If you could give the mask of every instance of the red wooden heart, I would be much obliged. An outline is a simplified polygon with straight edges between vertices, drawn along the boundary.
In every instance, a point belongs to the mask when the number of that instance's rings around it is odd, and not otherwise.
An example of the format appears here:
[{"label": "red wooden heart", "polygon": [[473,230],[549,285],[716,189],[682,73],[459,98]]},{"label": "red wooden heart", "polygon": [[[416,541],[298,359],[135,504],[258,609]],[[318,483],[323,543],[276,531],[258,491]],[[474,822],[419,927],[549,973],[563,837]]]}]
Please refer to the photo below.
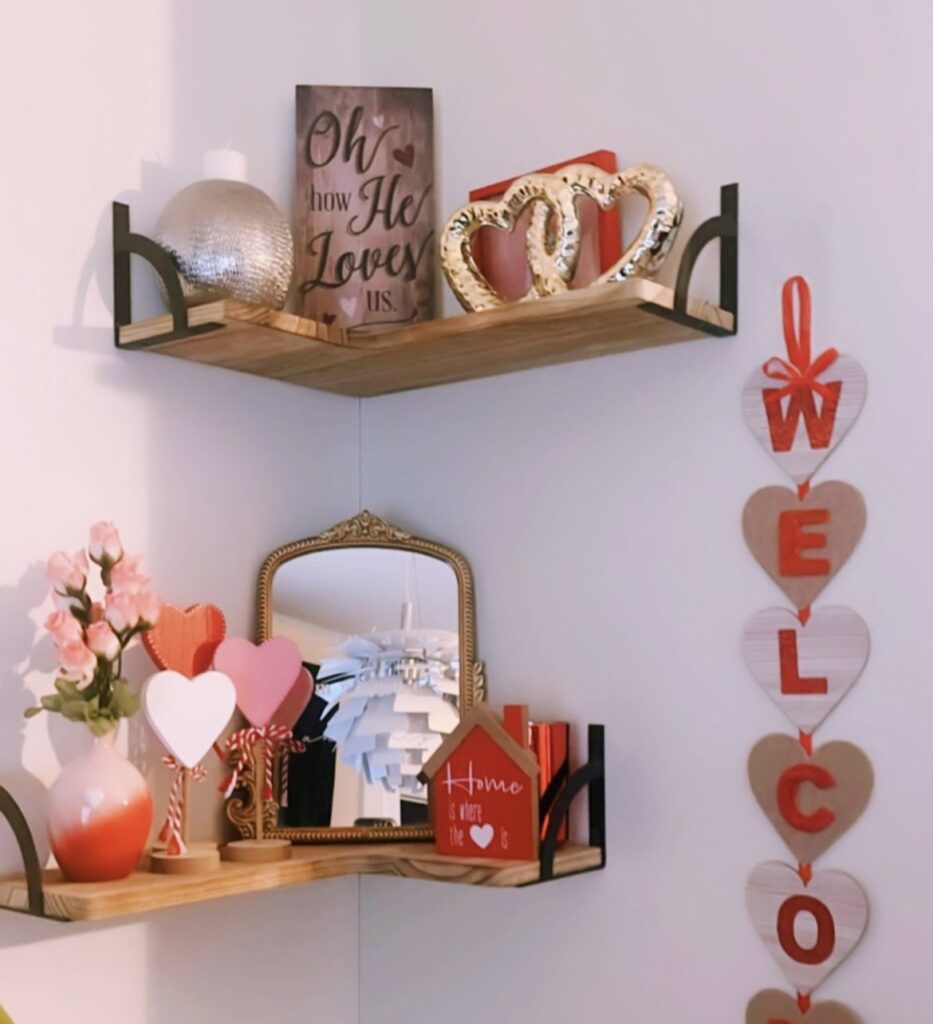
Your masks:
[{"label": "red wooden heart", "polygon": [[413,166],[415,155],[414,145],[410,143],[405,146],[406,147],[393,149],[393,157],[400,163],[409,168]]},{"label": "red wooden heart", "polygon": [[191,678],[210,669],[215,651],[225,637],[226,629],[224,615],[219,608],[211,604],[197,604],[184,610],[169,604],[163,604],[159,621],[153,628],[142,634],[143,645],[153,662],[162,670],[172,670]]}]

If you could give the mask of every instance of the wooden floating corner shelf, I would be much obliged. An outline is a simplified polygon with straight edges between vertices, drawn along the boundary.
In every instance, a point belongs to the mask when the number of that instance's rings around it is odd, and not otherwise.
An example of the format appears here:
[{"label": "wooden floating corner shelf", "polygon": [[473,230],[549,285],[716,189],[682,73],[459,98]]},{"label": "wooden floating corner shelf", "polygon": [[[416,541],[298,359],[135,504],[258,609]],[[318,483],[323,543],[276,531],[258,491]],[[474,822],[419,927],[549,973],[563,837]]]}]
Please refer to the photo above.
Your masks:
[{"label": "wooden floating corner shelf", "polygon": [[[140,871],[121,881],[101,883],[76,883],[63,881],[60,872],[46,872],[43,882],[46,918],[64,922],[89,922],[118,918],[231,896],[266,891],[318,880],[349,875],[382,875],[499,888],[528,886],[541,881],[541,866],[538,861],[524,862],[477,859],[454,859],[437,854],[432,843],[295,846],[290,860],[267,864],[251,865],[224,861],[213,873],[192,876],[156,874]],[[597,870],[604,865],[604,853],[599,847],[567,844],[555,852],[553,878]],[[0,880],[0,909],[28,912],[27,884],[24,875]]]},{"label": "wooden floating corner shelf", "polygon": [[[699,224],[684,246],[673,290],[652,280],[636,278],[568,291],[539,300],[509,304],[499,308],[367,332],[343,329],[286,313],[226,299],[186,309],[177,268],[166,250],[145,236],[130,231],[129,206],[113,203],[113,230],[115,343],[119,349],[145,350],[353,397],[370,397],[592,358],[703,337],[736,334],[738,310],[738,185],[730,184],[720,189],[720,213]],[[171,313],[134,324],[132,317],[130,255],[142,256],[161,277]],[[699,253],[714,239],[719,241],[719,305],[689,297],[689,287]]]},{"label": "wooden floating corner shelf", "polygon": [[356,334],[287,313],[225,299],[188,310],[190,335],[172,338],[172,315],[118,327],[118,348],[140,349],[349,396],[369,397],[602,356],[709,336],[734,334],[734,314],[701,300],[688,300],[686,317],[675,314],[674,291],[651,280],[634,279],[572,291],[544,299],[405,326],[375,334]]}]

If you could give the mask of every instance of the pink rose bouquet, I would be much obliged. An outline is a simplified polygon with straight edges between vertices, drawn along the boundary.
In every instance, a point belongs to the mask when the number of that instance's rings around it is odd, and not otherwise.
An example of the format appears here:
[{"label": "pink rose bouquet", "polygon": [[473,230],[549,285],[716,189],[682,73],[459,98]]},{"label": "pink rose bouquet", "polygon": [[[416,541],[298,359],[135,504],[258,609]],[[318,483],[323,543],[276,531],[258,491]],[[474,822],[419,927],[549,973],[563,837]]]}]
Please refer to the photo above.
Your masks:
[{"label": "pink rose bouquet", "polygon": [[[54,694],[41,697],[40,706],[25,710],[28,718],[44,710],[60,713],[70,720],[86,723],[95,735],[103,735],[117,726],[119,719],[137,713],[140,699],[122,676],[122,655],[136,638],[157,623],[162,602],[156,594],[146,588],[150,579],[140,572],[141,556],[126,555],[117,529],[111,522],[100,522],[91,527],[88,549],[70,555],[61,551],[52,555],[47,562],[47,576],[52,585],[56,609],[44,624],[54,642],[60,666]],[[88,590],[90,563],[99,567],[104,593],[101,601],[94,602]]]}]

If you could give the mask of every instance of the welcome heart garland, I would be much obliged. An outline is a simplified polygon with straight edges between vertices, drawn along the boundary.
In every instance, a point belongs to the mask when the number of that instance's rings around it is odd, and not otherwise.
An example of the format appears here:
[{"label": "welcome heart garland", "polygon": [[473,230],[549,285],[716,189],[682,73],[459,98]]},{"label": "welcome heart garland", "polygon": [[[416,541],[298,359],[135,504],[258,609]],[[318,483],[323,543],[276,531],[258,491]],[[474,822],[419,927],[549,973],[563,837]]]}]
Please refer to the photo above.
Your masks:
[{"label": "welcome heart garland", "polygon": [[830,347],[814,357],[811,350],[812,305],[809,287],[801,276],[786,280],[781,294],[786,358],[772,357],[753,373],[742,392],[743,416],[753,435],[797,486],[796,493],[784,487],[764,487],[749,498],[742,515],[743,533],[751,553],[794,605],[795,611],[772,607],[756,614],[745,627],[742,650],[754,678],[800,731],[798,740],[778,733],[761,739],[747,760],[749,781],[757,802],[798,861],[796,868],[773,861],[756,866],[746,883],[746,899],[753,925],[796,992],[796,1000],[774,989],[758,993],[747,1006],[746,1024],[805,1021],[815,1024],[859,1024],[856,1014],[840,1003],[811,1004],[811,992],[854,950],[868,922],[868,900],[856,879],[837,871],[813,871],[812,863],[858,820],[871,796],[874,774],[868,757],[851,743],[835,742],[813,749],[812,733],[855,684],[868,658],[868,628],[854,611],[839,606],[811,610],[811,604],[847,561],[862,535],[866,519],[864,500],[855,487],[836,481],[810,486],[811,477],[851,429],[864,403],[868,386],[859,362]]}]

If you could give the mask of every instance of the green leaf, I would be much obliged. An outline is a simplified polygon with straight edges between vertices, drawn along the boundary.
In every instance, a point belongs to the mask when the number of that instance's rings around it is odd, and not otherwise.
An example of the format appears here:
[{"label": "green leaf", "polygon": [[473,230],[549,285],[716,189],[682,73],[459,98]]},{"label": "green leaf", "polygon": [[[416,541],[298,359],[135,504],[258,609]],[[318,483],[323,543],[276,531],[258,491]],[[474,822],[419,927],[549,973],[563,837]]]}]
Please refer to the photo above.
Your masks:
[{"label": "green leaf", "polygon": [[[32,718],[41,713],[44,709],[41,707],[29,707],[24,710],[24,715],[27,719]],[[2,1019],[0,1019],[0,1024],[2,1024]]]},{"label": "green leaf", "polygon": [[60,710],[63,716],[70,721],[87,722],[87,705],[85,701],[79,699],[62,701]]},{"label": "green leaf", "polygon": [[55,688],[60,695],[66,699],[79,699],[81,696],[79,688],[76,682],[63,678],[59,678],[55,680]]},{"label": "green leaf", "polygon": [[113,681],[112,688],[112,695],[109,706],[113,718],[130,717],[138,711],[140,706],[140,697],[130,689],[128,682],[124,679],[118,678]]},{"label": "green leaf", "polygon": [[54,712],[62,712],[63,698],[57,694],[55,695],[45,695],[40,698],[41,707],[46,710]]},{"label": "green leaf", "polygon": [[107,734],[115,727],[117,723],[109,718],[99,716],[92,719],[87,723],[93,735],[100,737]]}]

